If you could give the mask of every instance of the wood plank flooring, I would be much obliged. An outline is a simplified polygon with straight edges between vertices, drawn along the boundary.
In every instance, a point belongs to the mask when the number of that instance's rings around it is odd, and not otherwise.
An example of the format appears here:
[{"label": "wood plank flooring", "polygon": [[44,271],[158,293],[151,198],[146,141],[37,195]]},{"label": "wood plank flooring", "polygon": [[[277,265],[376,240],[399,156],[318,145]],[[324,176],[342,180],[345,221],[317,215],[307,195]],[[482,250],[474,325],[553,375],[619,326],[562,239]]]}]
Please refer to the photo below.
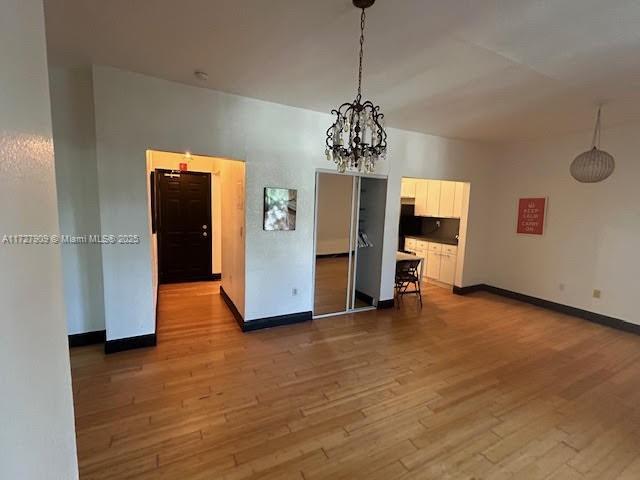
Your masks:
[{"label": "wood plank flooring", "polygon": [[554,480],[599,479],[636,480],[640,478],[640,337],[484,293],[459,298],[438,287],[427,287],[422,311],[407,300],[402,308],[370,312],[243,334],[221,300],[216,282],[161,287],[158,348],[104,355],[100,346],[74,349],[71,355],[81,479],[365,479],[369,480],[412,479],[547,479]]}]

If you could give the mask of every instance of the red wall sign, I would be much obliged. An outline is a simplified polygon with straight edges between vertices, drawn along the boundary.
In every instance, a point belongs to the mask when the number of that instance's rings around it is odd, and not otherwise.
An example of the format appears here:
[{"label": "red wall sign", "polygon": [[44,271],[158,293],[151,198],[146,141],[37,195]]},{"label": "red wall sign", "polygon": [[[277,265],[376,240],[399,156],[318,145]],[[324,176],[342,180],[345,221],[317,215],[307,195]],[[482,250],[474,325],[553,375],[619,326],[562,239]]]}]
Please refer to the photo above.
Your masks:
[{"label": "red wall sign", "polygon": [[522,234],[542,235],[544,230],[544,222],[546,202],[546,198],[520,198],[518,206],[518,214],[517,233]]},{"label": "red wall sign", "polygon": [[188,171],[188,164],[186,163],[180,163],[179,166],[180,171]]}]

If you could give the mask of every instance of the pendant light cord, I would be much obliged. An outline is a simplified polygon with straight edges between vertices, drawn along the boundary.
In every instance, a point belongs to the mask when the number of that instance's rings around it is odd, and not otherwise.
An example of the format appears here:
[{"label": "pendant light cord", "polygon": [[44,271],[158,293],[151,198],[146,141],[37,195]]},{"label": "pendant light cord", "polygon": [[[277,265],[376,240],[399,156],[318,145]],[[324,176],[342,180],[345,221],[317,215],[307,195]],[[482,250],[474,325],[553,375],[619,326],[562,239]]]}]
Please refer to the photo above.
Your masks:
[{"label": "pendant light cord", "polygon": [[360,40],[359,63],[358,89],[358,99],[362,98],[361,97],[362,78],[363,66],[363,60],[364,38],[364,33],[366,17],[366,12],[363,7],[361,15],[361,22],[360,26],[361,30]]},{"label": "pendant light cord", "polygon": [[595,127],[592,142],[592,146],[595,148],[600,148],[601,129],[601,107],[598,108],[598,109]]}]

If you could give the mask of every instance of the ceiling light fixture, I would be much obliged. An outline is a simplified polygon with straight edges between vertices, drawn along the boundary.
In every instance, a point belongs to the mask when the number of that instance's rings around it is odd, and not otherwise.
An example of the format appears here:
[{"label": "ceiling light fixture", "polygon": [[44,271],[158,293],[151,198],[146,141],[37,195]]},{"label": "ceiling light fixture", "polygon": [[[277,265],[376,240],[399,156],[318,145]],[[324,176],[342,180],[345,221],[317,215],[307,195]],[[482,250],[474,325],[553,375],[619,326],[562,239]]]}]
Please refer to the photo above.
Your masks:
[{"label": "ceiling light fixture", "polygon": [[339,172],[343,173],[348,169],[353,169],[366,173],[374,173],[376,162],[386,159],[387,149],[387,134],[384,129],[384,116],[380,111],[380,107],[375,105],[369,100],[362,101],[362,77],[363,65],[364,33],[366,18],[366,9],[374,4],[376,0],[353,0],[353,5],[361,10],[359,63],[357,96],[352,103],[345,103],[330,113],[336,116],[336,122],[327,130],[326,147],[326,154],[327,160],[335,162]]},{"label": "ceiling light fixture", "polygon": [[615,171],[615,161],[613,156],[607,152],[600,149],[601,125],[601,108],[598,108],[591,150],[584,152],[576,157],[573,161],[570,167],[570,173],[576,180],[582,183],[595,183],[600,182],[608,178]]}]

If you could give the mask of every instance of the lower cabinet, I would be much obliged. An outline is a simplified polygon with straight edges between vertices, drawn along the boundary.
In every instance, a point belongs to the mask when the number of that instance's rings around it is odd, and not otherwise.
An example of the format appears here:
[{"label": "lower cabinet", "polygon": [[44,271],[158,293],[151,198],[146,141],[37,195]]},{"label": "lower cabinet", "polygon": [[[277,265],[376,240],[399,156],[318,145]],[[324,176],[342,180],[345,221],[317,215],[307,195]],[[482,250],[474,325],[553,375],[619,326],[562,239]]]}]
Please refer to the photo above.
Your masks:
[{"label": "lower cabinet", "polygon": [[441,273],[441,253],[431,251],[427,253],[426,264],[426,277],[429,278],[439,280]]},{"label": "lower cabinet", "polygon": [[457,260],[457,247],[455,246],[440,244],[429,242],[426,269],[426,277],[448,285],[453,285],[455,281],[455,275]]},{"label": "lower cabinet", "polygon": [[455,276],[457,256],[450,254],[446,253],[442,253],[440,259],[440,268],[438,281],[449,285],[453,285],[455,281]]},{"label": "lower cabinet", "polygon": [[455,281],[455,275],[457,260],[457,246],[455,246],[415,239],[407,239],[405,242],[405,250],[409,251],[420,257],[425,259],[426,263],[423,267],[423,279],[431,279],[449,285],[453,285]]}]

